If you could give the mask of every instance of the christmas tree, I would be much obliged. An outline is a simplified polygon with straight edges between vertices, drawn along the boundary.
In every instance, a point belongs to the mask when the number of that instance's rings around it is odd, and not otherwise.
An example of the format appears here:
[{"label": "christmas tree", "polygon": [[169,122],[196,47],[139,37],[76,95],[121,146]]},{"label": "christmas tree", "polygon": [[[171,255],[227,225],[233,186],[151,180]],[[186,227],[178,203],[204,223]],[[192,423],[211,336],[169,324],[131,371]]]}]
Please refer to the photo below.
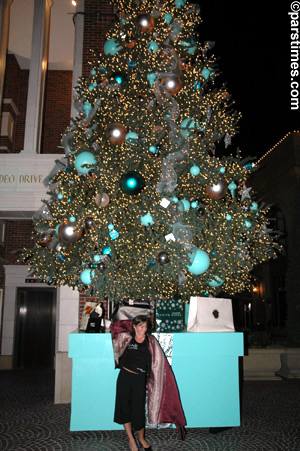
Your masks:
[{"label": "christmas tree", "polygon": [[142,299],[158,296],[173,297],[175,293],[186,300],[192,295],[217,295],[221,293],[232,294],[251,288],[251,272],[254,266],[276,256],[277,245],[272,231],[268,228],[267,209],[254,200],[252,191],[245,183],[253,164],[247,159],[243,159],[239,150],[230,153],[231,138],[236,134],[239,114],[234,111],[233,103],[225,85],[221,83],[215,57],[211,54],[212,42],[201,43],[197,32],[200,22],[199,7],[182,0],[149,1],[129,0],[115,0],[116,20],[108,33],[103,55],[95,54],[89,76],[78,81],[74,101],[78,114],[64,134],[62,141],[66,156],[58,161],[46,181],[49,187],[49,197],[34,218],[34,246],[23,254],[29,264],[33,275],[51,284],[72,286],[96,296],[117,301],[130,297]]}]

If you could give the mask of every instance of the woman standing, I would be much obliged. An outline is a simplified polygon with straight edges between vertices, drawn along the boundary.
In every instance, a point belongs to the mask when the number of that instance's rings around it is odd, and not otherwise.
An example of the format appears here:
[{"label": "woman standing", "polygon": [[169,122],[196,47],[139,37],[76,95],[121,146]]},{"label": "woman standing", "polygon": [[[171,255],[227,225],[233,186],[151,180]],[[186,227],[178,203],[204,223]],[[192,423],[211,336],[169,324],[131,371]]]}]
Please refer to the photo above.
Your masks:
[{"label": "woman standing", "polygon": [[130,451],[138,451],[133,431],[137,432],[139,441],[145,450],[153,450],[145,438],[145,410],[146,388],[148,392],[149,424],[174,423],[179,430],[183,439],[185,435],[184,426],[186,424],[174,376],[166,358],[158,342],[150,333],[149,321],[147,316],[139,315],[132,321],[118,321],[111,324],[115,362],[120,371],[117,382],[116,400],[114,421],[124,426],[129,441]]}]

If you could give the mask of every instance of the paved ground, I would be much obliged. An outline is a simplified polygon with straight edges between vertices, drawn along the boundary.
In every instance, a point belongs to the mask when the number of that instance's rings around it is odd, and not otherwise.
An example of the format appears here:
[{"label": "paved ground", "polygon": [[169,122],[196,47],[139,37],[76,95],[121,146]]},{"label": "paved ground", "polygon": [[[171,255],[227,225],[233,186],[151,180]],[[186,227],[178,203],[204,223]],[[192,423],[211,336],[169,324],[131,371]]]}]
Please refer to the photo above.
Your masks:
[{"label": "paved ground", "polygon": [[[52,371],[21,370],[19,371],[0,371],[0,451],[50,451],[54,450],[73,451],[97,450],[102,451],[117,451],[128,450],[127,441],[122,431],[69,432],[70,404],[53,405],[54,389],[54,375]],[[300,451],[300,380],[284,380],[282,381],[247,381],[243,383],[242,408],[242,426],[214,434],[206,428],[190,429],[184,442],[180,440],[177,431],[173,429],[150,430],[146,433],[154,451],[173,451],[177,450],[202,451]]]}]

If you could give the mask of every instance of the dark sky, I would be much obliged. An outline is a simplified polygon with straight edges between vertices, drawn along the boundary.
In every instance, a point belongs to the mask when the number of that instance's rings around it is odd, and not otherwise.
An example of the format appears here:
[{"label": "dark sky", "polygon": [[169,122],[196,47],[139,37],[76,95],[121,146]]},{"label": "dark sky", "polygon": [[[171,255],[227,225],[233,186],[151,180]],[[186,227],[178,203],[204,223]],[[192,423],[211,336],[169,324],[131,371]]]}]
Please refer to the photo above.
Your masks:
[{"label": "dark sky", "polygon": [[[232,141],[233,147],[240,147],[243,155],[261,156],[275,144],[288,132],[300,128],[300,110],[292,111],[290,107],[290,24],[290,0],[276,2],[267,0],[237,1],[198,0],[201,10],[202,23],[199,28],[201,42],[208,40],[215,41],[215,46],[212,51],[218,59],[218,64],[222,74],[222,81],[226,82],[228,88],[236,102],[236,109],[242,113],[243,117],[240,123],[239,133]],[[300,75],[298,81],[300,86]]]}]

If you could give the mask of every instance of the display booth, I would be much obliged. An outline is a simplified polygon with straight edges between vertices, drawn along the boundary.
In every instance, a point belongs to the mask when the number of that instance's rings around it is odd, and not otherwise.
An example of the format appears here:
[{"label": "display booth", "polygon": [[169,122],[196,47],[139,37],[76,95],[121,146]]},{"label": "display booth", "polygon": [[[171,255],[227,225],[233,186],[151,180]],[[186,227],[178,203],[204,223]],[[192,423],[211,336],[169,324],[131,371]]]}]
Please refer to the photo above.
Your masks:
[{"label": "display booth", "polygon": [[[170,334],[164,333],[157,334],[157,339],[162,342],[168,335],[172,342],[171,359],[172,367],[176,378],[187,423],[187,428],[206,427],[214,428],[240,426],[239,361],[239,357],[243,355],[243,334],[238,332],[226,333],[199,333],[179,332]],[[122,426],[113,422],[116,381],[119,370],[115,369],[111,337],[110,333],[90,334],[78,332],[70,334],[69,341],[69,357],[73,359],[72,374],[72,393],[70,431],[91,430],[111,430],[122,429]]]}]

